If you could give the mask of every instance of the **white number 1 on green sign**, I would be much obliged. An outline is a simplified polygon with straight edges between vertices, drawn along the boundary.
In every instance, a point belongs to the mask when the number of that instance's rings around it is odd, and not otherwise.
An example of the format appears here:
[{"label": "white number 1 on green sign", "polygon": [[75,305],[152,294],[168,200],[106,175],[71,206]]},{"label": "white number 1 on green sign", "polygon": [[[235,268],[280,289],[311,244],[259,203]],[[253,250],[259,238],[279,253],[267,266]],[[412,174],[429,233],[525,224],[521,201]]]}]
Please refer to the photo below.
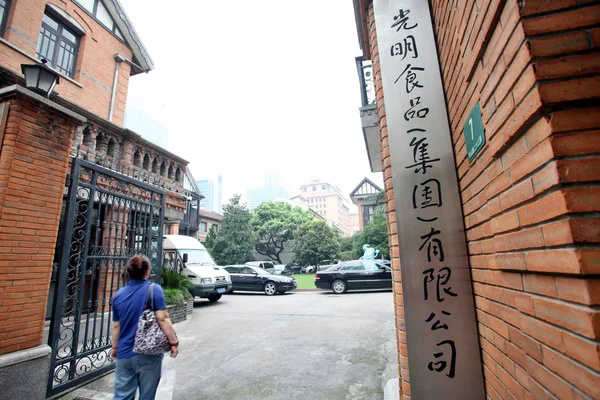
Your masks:
[{"label": "white number 1 on green sign", "polygon": [[472,123],[472,117],[470,117],[468,122],[471,130],[471,139],[474,140],[474,133]]}]

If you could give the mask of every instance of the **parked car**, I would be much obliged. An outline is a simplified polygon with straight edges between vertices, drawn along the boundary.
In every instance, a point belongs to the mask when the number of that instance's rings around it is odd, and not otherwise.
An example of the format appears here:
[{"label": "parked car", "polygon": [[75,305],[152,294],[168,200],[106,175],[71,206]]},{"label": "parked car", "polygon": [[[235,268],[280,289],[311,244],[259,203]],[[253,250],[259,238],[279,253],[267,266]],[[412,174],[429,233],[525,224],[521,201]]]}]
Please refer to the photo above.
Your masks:
[{"label": "parked car", "polygon": [[275,273],[276,269],[274,263],[270,261],[250,261],[243,264],[245,265],[257,267],[261,268],[270,273]]},{"label": "parked car", "polygon": [[247,265],[230,265],[223,268],[230,274],[232,282],[232,291],[236,290],[247,291],[263,291],[267,295],[283,294],[284,292],[295,289],[297,286],[296,280],[292,277],[271,274],[259,267]]},{"label": "parked car", "polygon": [[218,266],[204,246],[197,240],[191,237],[183,235],[165,235],[163,241],[163,266],[181,273],[188,278],[192,285],[190,292],[195,297],[206,298],[211,302],[216,302],[226,293],[231,290],[232,284],[230,278],[229,273]]},{"label": "parked car", "polygon": [[337,265],[341,262],[339,261],[341,260],[335,259],[331,260],[324,260],[320,261],[316,267],[316,271],[323,271],[328,269],[335,265]]},{"label": "parked car", "polygon": [[342,294],[349,290],[374,289],[392,289],[392,276],[390,267],[372,260],[352,260],[341,263],[327,270],[318,272],[315,276],[315,287],[322,289],[330,289],[336,294]]}]

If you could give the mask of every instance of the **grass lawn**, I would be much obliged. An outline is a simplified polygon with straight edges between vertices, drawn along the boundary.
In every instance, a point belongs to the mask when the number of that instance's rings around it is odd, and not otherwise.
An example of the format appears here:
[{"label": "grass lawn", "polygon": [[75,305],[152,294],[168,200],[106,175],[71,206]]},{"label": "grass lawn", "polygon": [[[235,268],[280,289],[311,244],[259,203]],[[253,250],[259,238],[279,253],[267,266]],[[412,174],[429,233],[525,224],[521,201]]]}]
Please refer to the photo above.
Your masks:
[{"label": "grass lawn", "polygon": [[297,288],[302,289],[315,289],[316,287],[314,283],[315,278],[315,274],[313,273],[301,273],[299,274],[295,274],[292,276],[296,279],[297,283]]}]

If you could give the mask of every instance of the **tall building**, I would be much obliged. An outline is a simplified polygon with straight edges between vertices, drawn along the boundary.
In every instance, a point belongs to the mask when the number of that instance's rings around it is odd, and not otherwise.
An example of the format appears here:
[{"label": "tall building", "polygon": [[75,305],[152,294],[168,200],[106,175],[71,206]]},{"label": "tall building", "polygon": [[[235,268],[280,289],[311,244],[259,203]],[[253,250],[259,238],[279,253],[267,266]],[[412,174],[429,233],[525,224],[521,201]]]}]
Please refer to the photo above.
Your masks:
[{"label": "tall building", "polygon": [[273,200],[278,197],[287,198],[289,197],[289,191],[280,184],[280,176],[279,172],[268,172],[264,174],[264,186],[247,190],[248,206],[250,210],[254,209],[264,202]]},{"label": "tall building", "polygon": [[200,202],[200,210],[213,211],[214,209],[214,198],[215,186],[212,180],[205,179],[203,180],[197,180],[196,183],[200,192],[204,197]]},{"label": "tall building", "polygon": [[338,187],[326,181],[314,180],[300,186],[300,195],[295,197],[295,200],[304,202],[309,208],[329,221],[346,235],[351,235],[353,230],[349,225],[348,217],[350,212],[347,200]]},{"label": "tall building", "polygon": [[200,191],[205,198],[201,200],[200,204],[200,208],[203,210],[219,213],[222,213],[222,179],[221,175],[218,175],[216,185],[214,180],[210,179],[205,179],[196,181],[196,185],[197,185]]}]

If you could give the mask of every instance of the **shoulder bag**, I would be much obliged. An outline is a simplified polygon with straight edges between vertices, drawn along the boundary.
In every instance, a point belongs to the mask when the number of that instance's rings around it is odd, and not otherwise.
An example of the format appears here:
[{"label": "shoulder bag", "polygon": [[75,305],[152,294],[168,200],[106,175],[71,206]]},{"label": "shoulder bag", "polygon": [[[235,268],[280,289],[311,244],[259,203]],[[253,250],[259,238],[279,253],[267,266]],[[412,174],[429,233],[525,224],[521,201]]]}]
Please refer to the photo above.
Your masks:
[{"label": "shoulder bag", "polygon": [[[161,328],[156,318],[153,308],[153,292],[154,284],[152,283],[148,291],[145,302],[145,308],[138,321],[137,329],[135,334],[133,352],[137,354],[150,355],[158,355],[170,351],[171,346],[168,338]],[[150,308],[148,308],[148,297],[150,297],[151,303]]]}]

